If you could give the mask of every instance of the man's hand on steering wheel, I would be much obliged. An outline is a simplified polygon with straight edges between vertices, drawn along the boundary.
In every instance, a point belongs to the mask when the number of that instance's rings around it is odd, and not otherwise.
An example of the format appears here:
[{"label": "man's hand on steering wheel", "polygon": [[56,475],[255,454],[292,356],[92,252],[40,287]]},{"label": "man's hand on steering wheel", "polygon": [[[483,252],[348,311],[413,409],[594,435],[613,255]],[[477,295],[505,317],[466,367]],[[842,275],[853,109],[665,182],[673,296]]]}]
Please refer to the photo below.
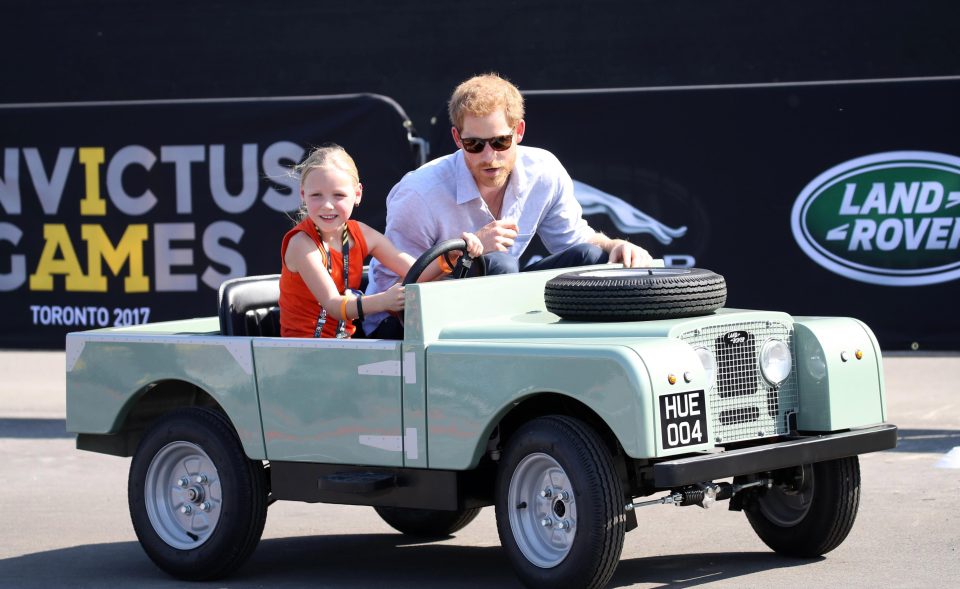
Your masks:
[{"label": "man's hand on steering wheel", "polygon": [[477,235],[469,232],[463,232],[462,237],[466,244],[466,254],[473,258],[479,258],[484,252],[484,247],[481,241]]},{"label": "man's hand on steering wheel", "polygon": [[[448,275],[453,278],[461,278],[467,276],[474,261],[482,256],[484,249],[480,240],[475,234],[468,232],[463,232],[462,238],[466,244],[466,252],[455,250],[442,254],[448,265],[453,271]],[[449,254],[455,254],[455,262],[452,263]]]}]

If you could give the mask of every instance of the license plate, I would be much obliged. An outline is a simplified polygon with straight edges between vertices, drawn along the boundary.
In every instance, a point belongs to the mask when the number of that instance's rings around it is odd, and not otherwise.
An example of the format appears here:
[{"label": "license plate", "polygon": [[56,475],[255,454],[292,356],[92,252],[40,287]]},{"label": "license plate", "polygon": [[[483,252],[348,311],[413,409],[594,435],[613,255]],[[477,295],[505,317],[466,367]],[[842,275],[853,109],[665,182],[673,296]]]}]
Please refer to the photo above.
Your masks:
[{"label": "license plate", "polygon": [[707,442],[706,409],[704,399],[704,391],[700,390],[663,395],[659,397],[660,419],[662,448],[669,449],[701,444]]}]

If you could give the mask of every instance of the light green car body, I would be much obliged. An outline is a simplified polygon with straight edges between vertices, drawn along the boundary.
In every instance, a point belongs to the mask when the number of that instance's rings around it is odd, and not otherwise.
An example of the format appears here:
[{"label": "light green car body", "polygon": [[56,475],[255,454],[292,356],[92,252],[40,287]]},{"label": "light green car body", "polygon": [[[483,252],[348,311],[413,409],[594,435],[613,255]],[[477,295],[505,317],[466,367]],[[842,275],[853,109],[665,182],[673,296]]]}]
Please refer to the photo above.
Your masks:
[{"label": "light green car body", "polygon": [[886,417],[880,347],[867,325],[850,318],[794,317],[778,312],[723,309],[705,316],[664,320],[594,323],[565,321],[545,309],[543,284],[563,269],[407,286],[404,340],[344,340],[222,336],[215,317],[80,332],[67,335],[67,430],[79,434],[78,448],[131,456],[148,421],[173,408],[211,398],[230,419],[249,459],[462,471],[475,468],[491,447],[489,441],[503,418],[530,401],[539,400],[539,408],[566,401],[609,429],[626,456],[640,460],[714,452],[724,443],[715,420],[724,399],[707,395],[707,431],[702,443],[676,448],[664,448],[659,397],[686,391],[709,390],[713,387],[691,342],[695,334],[730,331],[744,325],[774,325],[791,341],[793,367],[788,385],[794,388],[792,406],[773,417],[770,426],[749,435],[759,439],[785,434],[778,420],[787,415],[790,427],[806,432],[834,432],[881,424]]}]

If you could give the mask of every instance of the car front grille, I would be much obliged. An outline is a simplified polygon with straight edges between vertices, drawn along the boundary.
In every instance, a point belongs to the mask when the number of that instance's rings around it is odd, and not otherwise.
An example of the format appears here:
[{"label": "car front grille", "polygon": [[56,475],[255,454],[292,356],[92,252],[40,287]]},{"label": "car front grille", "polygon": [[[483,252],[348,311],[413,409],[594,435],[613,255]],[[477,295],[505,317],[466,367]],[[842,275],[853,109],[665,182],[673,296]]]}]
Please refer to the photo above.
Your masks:
[{"label": "car front grille", "polygon": [[[782,323],[761,321],[708,326],[682,333],[679,338],[695,348],[705,348],[713,354],[716,362],[716,372],[713,386],[707,393],[710,410],[711,429],[715,443],[722,444],[789,433],[788,415],[798,409],[798,389],[796,375],[796,357],[793,347],[791,327]],[[794,369],[785,381],[778,387],[769,384],[761,375],[758,355],[765,341],[776,338],[790,346]]]}]

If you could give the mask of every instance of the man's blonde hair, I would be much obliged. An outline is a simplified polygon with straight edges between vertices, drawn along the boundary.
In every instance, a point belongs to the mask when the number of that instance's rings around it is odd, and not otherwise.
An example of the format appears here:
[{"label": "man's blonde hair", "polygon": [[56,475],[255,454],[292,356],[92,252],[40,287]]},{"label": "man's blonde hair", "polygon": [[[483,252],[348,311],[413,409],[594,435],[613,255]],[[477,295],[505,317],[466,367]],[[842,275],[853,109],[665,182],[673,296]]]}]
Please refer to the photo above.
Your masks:
[{"label": "man's blonde hair", "polygon": [[524,102],[522,96],[516,86],[495,73],[488,73],[470,78],[459,85],[454,91],[448,104],[448,110],[451,124],[461,131],[466,114],[481,117],[489,115],[499,109],[503,109],[508,125],[512,128],[516,126],[518,122],[524,118]]},{"label": "man's blonde hair", "polygon": [[341,170],[352,177],[355,185],[359,185],[359,175],[357,166],[353,159],[344,148],[336,144],[330,143],[314,149],[303,162],[296,166],[295,170],[300,175],[300,186],[303,187],[306,178],[312,170],[320,168],[333,168]]}]

